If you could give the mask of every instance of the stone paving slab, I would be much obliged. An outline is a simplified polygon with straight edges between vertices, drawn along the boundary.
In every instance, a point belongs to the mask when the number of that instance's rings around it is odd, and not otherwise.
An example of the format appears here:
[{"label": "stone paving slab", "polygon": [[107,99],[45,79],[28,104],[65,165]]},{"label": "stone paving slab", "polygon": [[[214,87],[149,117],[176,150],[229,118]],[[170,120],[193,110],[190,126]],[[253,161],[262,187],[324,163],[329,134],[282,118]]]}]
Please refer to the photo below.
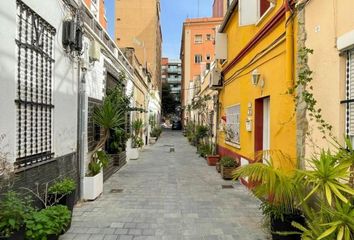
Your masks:
[{"label": "stone paving slab", "polygon": [[[155,145],[147,147],[142,151],[138,160],[131,161],[104,184],[104,193],[95,201],[82,203],[74,209],[71,228],[65,235],[61,236],[60,240],[119,240],[123,239],[146,240],[200,240],[263,240],[268,239],[268,232],[262,228],[262,215],[258,208],[260,203],[240,184],[222,180],[215,168],[207,165],[205,160],[197,156],[195,147],[190,146],[180,132],[166,131]],[[221,189],[224,184],[235,186],[233,189]],[[170,144],[175,146],[175,152],[169,153]],[[118,193],[112,193],[111,189],[124,189]]]}]

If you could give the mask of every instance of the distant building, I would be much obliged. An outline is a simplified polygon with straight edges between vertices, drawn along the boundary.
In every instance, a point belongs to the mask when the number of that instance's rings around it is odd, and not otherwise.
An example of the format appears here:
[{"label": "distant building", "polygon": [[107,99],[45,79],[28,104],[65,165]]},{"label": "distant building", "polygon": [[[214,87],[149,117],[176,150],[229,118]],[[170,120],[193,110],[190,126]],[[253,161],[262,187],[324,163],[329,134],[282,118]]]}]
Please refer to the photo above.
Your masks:
[{"label": "distant building", "polygon": [[175,100],[179,102],[181,101],[180,96],[181,98],[181,84],[182,76],[181,78],[182,71],[181,64],[181,60],[177,59],[176,60],[170,59],[172,60],[168,60],[167,77],[167,82],[169,85],[171,89],[171,93],[175,96]]},{"label": "distant building", "polygon": [[[182,109],[184,109],[192,102],[194,86],[196,82],[200,81],[202,73],[206,70],[210,68],[210,64],[215,60],[215,48],[214,43],[216,27],[221,24],[223,18],[196,18],[194,19],[186,19],[183,25],[181,47],[180,55],[182,68],[182,81],[181,88],[183,89],[181,92],[181,101]],[[185,111],[183,110],[182,115],[183,124],[185,124],[188,119]]]},{"label": "distant building", "polygon": [[212,17],[224,17],[227,11],[228,6],[229,6],[232,1],[233,0],[214,0],[212,10]]},{"label": "distant building", "polygon": [[84,0],[85,3],[98,22],[99,22],[104,29],[107,29],[107,21],[105,7],[105,0]]},{"label": "distant building", "polygon": [[161,65],[161,80],[162,84],[167,83],[168,71],[167,73],[168,65],[168,58],[162,58]]},{"label": "distant building", "polygon": [[124,0],[126,1],[115,0],[115,40],[119,47],[124,48],[129,47],[135,49],[135,53],[140,63],[145,66],[152,74],[152,88],[161,91],[161,53],[162,35],[160,23],[160,0]]}]

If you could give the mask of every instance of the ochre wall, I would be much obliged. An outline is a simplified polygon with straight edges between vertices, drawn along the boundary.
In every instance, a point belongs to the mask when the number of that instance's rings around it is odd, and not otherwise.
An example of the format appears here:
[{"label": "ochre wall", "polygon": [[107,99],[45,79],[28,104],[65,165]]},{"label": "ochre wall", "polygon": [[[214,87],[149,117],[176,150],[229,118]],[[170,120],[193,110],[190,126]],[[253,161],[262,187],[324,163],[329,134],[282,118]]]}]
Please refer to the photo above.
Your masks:
[{"label": "ochre wall", "polygon": [[[279,150],[292,158],[292,162],[281,160],[276,160],[275,164],[279,166],[287,167],[293,167],[295,162],[296,150],[296,134],[293,97],[286,93],[290,86],[289,79],[286,79],[286,57],[285,36],[281,38],[285,31],[285,14],[274,28],[270,31],[247,52],[245,56],[238,61],[229,71],[225,72],[224,79],[224,87],[220,93],[221,111],[221,116],[225,116],[225,109],[230,106],[240,104],[240,148],[235,147],[230,145],[225,142],[224,133],[219,131],[218,141],[219,147],[223,152],[233,153],[250,161],[254,161],[256,154],[254,150],[255,142],[255,103],[256,99],[270,96],[270,150]],[[228,60],[223,66],[223,71],[249,42],[278,12],[282,6],[283,1],[278,0],[275,8],[257,25],[244,26],[240,27],[238,21],[239,18],[237,10],[233,15],[228,24],[224,32],[228,34]],[[265,84],[263,88],[251,85],[251,73],[254,69],[258,69]],[[247,112],[249,103],[252,103],[252,131],[248,132],[246,129]],[[266,52],[254,63],[250,63],[252,59],[259,55],[259,53],[271,46],[274,41],[280,38],[279,42]]]},{"label": "ochre wall", "polygon": [[[322,109],[322,115],[324,119],[333,126],[333,134],[343,143],[343,137],[345,134],[345,105],[339,102],[345,99],[345,87],[346,78],[345,74],[346,64],[346,55],[339,52],[336,46],[336,39],[346,33],[354,30],[354,20],[353,15],[354,1],[350,0],[341,0],[334,3],[331,1],[310,1],[305,10],[305,24],[307,37],[306,44],[307,47],[314,50],[313,54],[309,56],[309,66],[313,73],[313,79],[312,84],[315,90],[314,94],[318,107]],[[311,157],[311,155],[318,152],[318,147],[326,149],[331,147],[317,128],[318,125],[312,121],[309,121],[309,128],[311,131],[311,137],[307,137],[306,142],[306,157]]]}]

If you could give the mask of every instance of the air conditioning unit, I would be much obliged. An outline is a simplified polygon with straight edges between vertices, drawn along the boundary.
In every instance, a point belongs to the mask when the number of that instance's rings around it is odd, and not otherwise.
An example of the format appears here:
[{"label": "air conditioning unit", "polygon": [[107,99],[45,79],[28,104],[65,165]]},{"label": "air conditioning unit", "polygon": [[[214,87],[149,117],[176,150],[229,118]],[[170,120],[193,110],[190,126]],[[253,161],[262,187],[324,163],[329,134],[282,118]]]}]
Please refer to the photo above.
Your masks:
[{"label": "air conditioning unit", "polygon": [[209,87],[211,89],[217,90],[215,89],[221,89],[223,87],[222,84],[222,75],[220,71],[220,70],[215,67],[211,70],[210,80]]},{"label": "air conditioning unit", "polygon": [[101,48],[100,43],[95,40],[94,39],[91,43],[89,56],[91,61],[99,61],[101,54]]}]

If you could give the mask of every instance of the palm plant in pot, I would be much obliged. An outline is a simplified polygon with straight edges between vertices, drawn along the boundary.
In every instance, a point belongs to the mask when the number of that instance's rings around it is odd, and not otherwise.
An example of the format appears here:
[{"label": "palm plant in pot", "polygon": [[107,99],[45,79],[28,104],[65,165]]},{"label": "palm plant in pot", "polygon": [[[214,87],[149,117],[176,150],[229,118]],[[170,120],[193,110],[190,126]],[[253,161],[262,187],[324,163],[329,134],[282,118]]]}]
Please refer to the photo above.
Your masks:
[{"label": "palm plant in pot", "polygon": [[5,194],[3,198],[0,202],[0,240],[21,240],[25,238],[25,220],[29,218],[33,214],[34,210],[31,205],[32,201],[28,198],[22,198],[17,192],[10,191]]},{"label": "palm plant in pot", "polygon": [[276,163],[288,163],[293,164],[293,161],[287,155],[278,151],[268,152],[266,154],[262,153],[262,155],[266,155],[269,159],[264,159],[263,162],[258,162],[243,166],[234,171],[233,174],[234,179],[242,178],[246,178],[253,193],[257,197],[262,201],[261,208],[265,217],[270,223],[271,227],[272,239],[277,240],[294,240],[301,239],[301,231],[292,226],[292,222],[296,222],[300,224],[304,224],[304,218],[298,206],[298,194],[304,191],[300,188],[304,185],[299,185],[294,181],[296,173],[294,168],[287,168],[281,165],[279,166],[275,165],[275,156],[280,160]]},{"label": "palm plant in pot", "polygon": [[141,132],[143,128],[143,121],[140,119],[136,119],[138,120],[133,121],[132,126],[133,131],[132,138],[132,147],[130,157],[131,160],[135,160],[139,158],[139,147],[140,149],[143,145],[143,141],[141,137]]},{"label": "palm plant in pot", "polygon": [[106,143],[110,136],[112,130],[122,128],[125,123],[125,109],[121,109],[116,103],[117,94],[111,94],[106,96],[101,106],[95,108],[93,114],[93,119],[96,124],[100,126],[103,130],[103,137],[99,141],[92,152],[91,150],[90,155],[91,160],[88,166],[88,171],[84,180],[84,199],[93,200],[97,198],[103,191],[103,176],[102,169],[108,164],[109,158],[105,151],[103,150]]},{"label": "palm plant in pot", "polygon": [[297,170],[297,175],[296,179],[298,183],[303,185],[305,190],[301,202],[307,220],[305,224],[292,224],[303,232],[302,239],[319,239],[332,240],[330,239],[350,240],[354,238],[354,190],[350,185],[351,166],[353,165],[354,153],[351,142],[347,142],[348,148],[339,147],[336,154],[333,154],[329,151],[322,151],[319,156],[314,157],[308,161],[309,168],[305,170]]}]

